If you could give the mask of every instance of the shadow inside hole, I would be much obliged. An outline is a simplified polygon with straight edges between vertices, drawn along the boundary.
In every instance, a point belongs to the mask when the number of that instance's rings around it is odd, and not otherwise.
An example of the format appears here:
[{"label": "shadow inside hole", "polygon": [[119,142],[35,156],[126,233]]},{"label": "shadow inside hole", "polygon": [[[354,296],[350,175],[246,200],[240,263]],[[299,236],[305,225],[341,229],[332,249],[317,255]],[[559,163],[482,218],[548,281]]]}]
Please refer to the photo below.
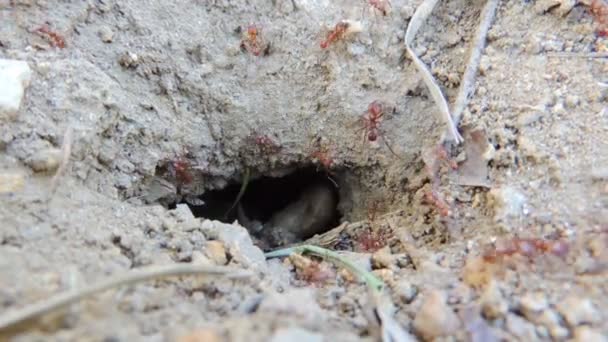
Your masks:
[{"label": "shadow inside hole", "polygon": [[[250,181],[240,202],[240,208],[235,208],[227,215],[241,188],[241,184],[232,184],[221,190],[209,191],[199,197],[206,204],[200,205],[194,205],[188,204],[195,216],[231,223],[237,220],[242,225],[248,228],[252,236],[257,237],[262,248],[278,247],[282,244],[278,240],[269,236],[267,232],[273,229],[281,231],[281,227],[268,227],[268,221],[275,221],[289,222],[288,225],[295,225],[301,221],[303,225],[312,220],[316,224],[322,225],[322,227],[313,227],[316,232],[324,232],[338,225],[341,216],[336,206],[339,201],[339,194],[334,182],[328,178],[326,173],[317,171],[314,166],[299,169],[292,173],[282,177],[268,177],[264,176]],[[315,222],[315,218],[306,217],[309,213],[318,212],[313,210],[303,211],[293,211],[294,204],[310,195],[306,194],[316,188],[331,192],[332,200],[326,203],[311,203],[311,206],[317,205],[324,206],[325,217]],[[297,237],[299,241],[312,237],[304,231],[302,235]],[[251,221],[264,226],[263,232],[257,230],[262,227],[252,227]],[[281,216],[282,220],[277,220],[277,216]],[[331,212],[327,218],[327,211]]]}]

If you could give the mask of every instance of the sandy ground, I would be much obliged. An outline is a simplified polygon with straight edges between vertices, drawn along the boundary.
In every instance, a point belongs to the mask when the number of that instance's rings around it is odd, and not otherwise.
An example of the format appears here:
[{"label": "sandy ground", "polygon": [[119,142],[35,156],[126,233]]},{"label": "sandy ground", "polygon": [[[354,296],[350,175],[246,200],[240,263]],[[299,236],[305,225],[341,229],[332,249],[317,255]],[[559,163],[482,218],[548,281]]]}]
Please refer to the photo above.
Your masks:
[{"label": "sandy ground", "polygon": [[[252,183],[243,200],[247,214],[264,221],[311,186],[310,179],[325,181],[339,198],[331,225],[340,226],[313,242],[342,251],[385,281],[397,323],[415,340],[547,340],[606,341],[608,337],[608,86],[608,59],[592,55],[608,51],[608,40],[597,35],[601,27],[584,1],[502,1],[490,31],[473,94],[459,124],[466,143],[441,149],[436,143],[445,129],[423,81],[405,52],[404,32],[420,0],[392,0],[385,16],[362,1],[272,0],[148,1],[124,0],[72,1],[0,0],[0,59],[27,61],[32,74],[17,112],[0,115],[0,316],[58,293],[148,265],[195,263],[250,269],[255,275],[246,281],[194,276],[152,281],[106,291],[19,328],[0,331],[0,340],[183,341],[339,341],[376,339],[366,314],[366,289],[351,274],[315,258],[265,259],[262,251],[277,244],[236,223],[234,212],[222,223],[203,206],[216,205],[223,214],[231,205],[244,178]],[[455,98],[484,1],[441,0],[414,43],[414,50],[430,68],[450,101]],[[362,30],[320,48],[330,31],[342,18],[360,22]],[[384,113],[374,142],[361,118],[374,100],[381,104]],[[305,168],[307,176],[272,186],[272,181]],[[229,189],[221,196],[208,195],[220,189]],[[289,212],[291,222],[305,219]],[[61,162],[69,144],[69,162]]]}]

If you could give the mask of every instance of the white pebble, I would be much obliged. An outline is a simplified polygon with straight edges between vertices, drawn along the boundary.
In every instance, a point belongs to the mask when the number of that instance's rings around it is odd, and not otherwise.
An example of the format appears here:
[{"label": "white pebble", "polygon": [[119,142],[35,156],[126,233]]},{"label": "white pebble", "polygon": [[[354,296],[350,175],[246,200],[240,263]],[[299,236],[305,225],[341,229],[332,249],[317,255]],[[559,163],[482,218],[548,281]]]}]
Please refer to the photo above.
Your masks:
[{"label": "white pebble", "polygon": [[21,105],[25,90],[29,85],[31,78],[31,70],[27,62],[14,60],[0,59],[0,120],[14,119]]}]

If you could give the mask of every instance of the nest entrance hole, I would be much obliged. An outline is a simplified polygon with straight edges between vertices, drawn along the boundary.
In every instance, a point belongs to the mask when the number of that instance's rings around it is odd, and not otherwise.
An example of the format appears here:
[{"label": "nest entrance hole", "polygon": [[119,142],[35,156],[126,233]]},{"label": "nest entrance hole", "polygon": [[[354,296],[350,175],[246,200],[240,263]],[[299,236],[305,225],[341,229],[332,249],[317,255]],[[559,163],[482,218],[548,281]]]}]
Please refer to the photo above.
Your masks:
[{"label": "nest entrance hole", "polygon": [[[236,207],[230,210],[240,191],[242,184],[238,183],[231,184],[222,189],[207,191],[198,198],[205,203],[201,205],[188,204],[194,216],[231,223],[237,220],[242,225],[247,227],[246,222],[241,222],[243,212],[248,219],[257,221],[263,224],[269,221],[273,216],[300,199],[304,193],[314,185],[323,184],[326,188],[331,188],[336,200],[333,204],[331,218],[326,226],[322,228],[323,232],[327,231],[339,224],[341,215],[337,208],[337,204],[340,200],[336,183],[324,172],[317,171],[315,166],[307,166],[298,169],[282,177],[262,176],[255,179],[250,179],[239,203],[240,209]],[[311,236],[302,236],[303,240]]]}]

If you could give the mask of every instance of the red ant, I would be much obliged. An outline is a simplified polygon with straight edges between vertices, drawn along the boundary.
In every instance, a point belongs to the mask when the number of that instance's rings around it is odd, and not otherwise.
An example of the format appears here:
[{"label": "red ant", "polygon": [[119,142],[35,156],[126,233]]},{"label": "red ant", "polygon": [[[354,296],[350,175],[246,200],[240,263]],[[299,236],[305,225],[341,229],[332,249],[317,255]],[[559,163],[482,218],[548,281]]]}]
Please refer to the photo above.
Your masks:
[{"label": "red ant", "polygon": [[247,28],[245,32],[243,40],[241,42],[241,48],[249,52],[255,56],[259,56],[262,52],[266,50],[263,40],[261,36],[261,30],[258,26],[254,24],[250,24]]},{"label": "red ant", "polygon": [[325,50],[330,45],[335,42],[343,38],[350,26],[350,22],[343,20],[336,24],[335,28],[329,32],[325,40],[321,42],[320,47]]},{"label": "red ant", "polygon": [[259,147],[262,153],[267,154],[274,154],[279,152],[281,148],[282,147],[278,144],[272,139],[267,135],[254,135],[253,138],[254,143]]},{"label": "red ant", "polygon": [[370,142],[373,142],[377,140],[379,134],[378,130],[380,122],[380,120],[384,114],[383,105],[378,101],[373,101],[368,107],[368,111],[364,114],[363,118],[365,133],[365,135]]},{"label": "red ant", "polygon": [[546,240],[535,238],[513,238],[502,245],[490,250],[483,254],[483,259],[487,262],[494,262],[507,256],[520,255],[529,259],[532,259],[540,254],[544,254],[549,253],[561,257],[565,256],[569,250],[569,246],[567,242],[562,240]]},{"label": "red ant", "polygon": [[446,217],[450,215],[450,207],[446,202],[437,192],[437,191],[432,190],[430,191],[426,191],[425,194],[425,201],[429,203],[436,207],[442,217]]},{"label": "red ant", "polygon": [[317,163],[321,165],[327,172],[335,165],[335,161],[331,152],[326,143],[322,143],[322,139],[323,138],[319,137],[311,143],[310,149],[314,151],[309,154],[309,156],[312,161]]},{"label": "red ant", "polygon": [[[379,127],[381,120],[385,113],[385,110],[383,106],[378,100],[371,102],[366,113],[362,116],[364,135],[364,139],[366,139],[370,142],[375,142],[379,137],[381,132]],[[384,138],[384,142],[392,154],[399,158],[401,158],[393,149],[388,142]]]},{"label": "red ant", "polygon": [[387,245],[389,237],[386,232],[382,232],[374,231],[373,232],[371,228],[359,234],[356,238],[357,246],[360,251],[371,253],[375,252]]},{"label": "red ant", "polygon": [[368,4],[373,8],[379,11],[383,16],[387,16],[389,9],[389,8],[393,8],[389,0],[368,0]]},{"label": "red ant", "polygon": [[325,169],[329,170],[333,165],[334,161],[332,157],[328,156],[328,152],[324,151],[314,151],[311,155],[312,158],[317,160]]},{"label": "red ant", "polygon": [[192,182],[194,178],[190,171],[192,166],[190,162],[186,159],[182,157],[177,159],[169,162],[167,166],[168,171],[170,176],[175,179],[179,187]]},{"label": "red ant", "polygon": [[37,32],[46,37],[49,42],[50,42],[52,46],[57,47],[61,49],[65,48],[65,40],[62,36],[57,33],[53,31],[47,26],[42,26],[33,31]]}]

